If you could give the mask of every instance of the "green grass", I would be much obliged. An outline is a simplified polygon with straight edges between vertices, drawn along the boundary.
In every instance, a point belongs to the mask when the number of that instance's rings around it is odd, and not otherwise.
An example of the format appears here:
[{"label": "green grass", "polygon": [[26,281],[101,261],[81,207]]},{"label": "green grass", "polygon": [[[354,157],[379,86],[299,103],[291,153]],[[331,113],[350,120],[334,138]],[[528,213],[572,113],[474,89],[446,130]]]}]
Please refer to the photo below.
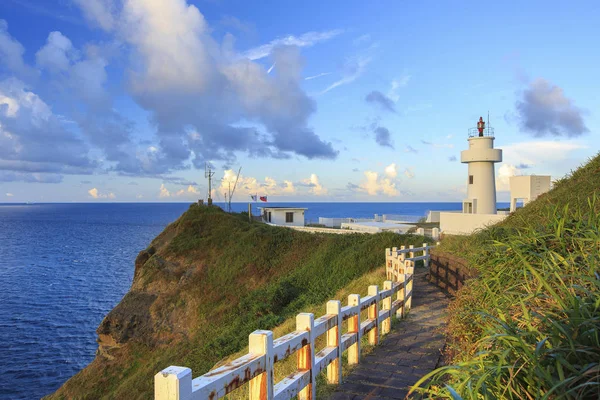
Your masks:
[{"label": "green grass", "polygon": [[470,237],[452,237],[442,241],[442,249],[466,258],[480,273],[464,287],[450,306],[448,330],[450,364],[422,378],[418,391],[423,397],[464,399],[600,399],[600,157],[599,155],[569,176],[556,182],[554,189],[513,214],[503,222]]},{"label": "green grass", "polygon": [[[151,255],[143,265],[138,266],[130,292],[111,313],[116,315],[116,326],[130,328],[130,339],[112,353],[115,357],[114,362],[99,357],[89,366],[70,380],[55,394],[54,398],[149,398],[153,392],[153,375],[169,365],[190,366],[194,376],[202,375],[219,362],[245,348],[250,333],[257,329],[271,329],[283,324],[299,312],[313,309],[339,294],[341,290],[366,274],[370,274],[385,263],[384,248],[402,245],[420,245],[427,240],[420,236],[404,236],[391,233],[338,235],[332,234],[313,234],[251,222],[242,214],[228,214],[216,207],[192,205],[189,210],[160,234],[149,247]],[[148,310],[150,328],[143,330],[145,321],[132,321],[130,310],[138,310],[141,303],[136,303],[139,294],[156,296]]]}]

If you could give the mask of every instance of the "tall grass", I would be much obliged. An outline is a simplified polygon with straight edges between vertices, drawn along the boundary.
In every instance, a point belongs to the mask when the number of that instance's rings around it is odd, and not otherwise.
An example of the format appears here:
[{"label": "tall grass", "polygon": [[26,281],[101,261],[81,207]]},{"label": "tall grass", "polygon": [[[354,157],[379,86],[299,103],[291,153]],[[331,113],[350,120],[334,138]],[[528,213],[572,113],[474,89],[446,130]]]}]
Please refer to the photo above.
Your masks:
[{"label": "tall grass", "polygon": [[[420,380],[416,391],[425,397],[436,398],[471,399],[600,399],[600,214],[596,213],[597,205],[596,197],[591,197],[585,205],[548,207],[537,225],[531,224],[520,229],[499,227],[489,229],[475,236],[473,240],[480,251],[472,254],[470,261],[480,269],[480,276],[460,293],[450,310],[449,334],[453,364],[434,371]],[[451,247],[473,246],[456,241]]]}]

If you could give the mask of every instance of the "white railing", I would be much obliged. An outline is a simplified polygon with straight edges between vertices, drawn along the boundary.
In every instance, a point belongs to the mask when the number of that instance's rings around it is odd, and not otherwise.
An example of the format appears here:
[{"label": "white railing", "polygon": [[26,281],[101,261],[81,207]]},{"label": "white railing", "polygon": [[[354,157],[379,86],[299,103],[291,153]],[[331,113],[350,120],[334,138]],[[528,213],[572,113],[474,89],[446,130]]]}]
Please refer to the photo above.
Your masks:
[{"label": "white railing", "polygon": [[[305,400],[315,399],[316,387],[316,376],[326,369],[328,384],[340,384],[342,379],[342,354],[347,351],[349,365],[360,363],[362,337],[367,335],[369,344],[377,345],[381,336],[390,332],[392,315],[402,318],[410,308],[412,297],[414,262],[420,260],[428,261],[430,245],[424,244],[423,248],[386,249],[386,280],[381,291],[377,285],[369,286],[366,298],[354,293],[348,296],[348,304],[344,307],[339,300],[330,300],[326,306],[326,314],[316,319],[312,313],[297,314],[295,331],[273,340],[272,331],[257,330],[249,335],[249,350],[248,354],[194,379],[190,368],[174,366],[165,369],[155,375],[155,400],[215,400],[225,396],[249,382],[249,400],[286,400],[295,396]],[[274,364],[287,358],[297,352],[297,371],[275,383],[273,374]],[[326,334],[326,346],[315,354],[316,339]],[[347,320],[347,332],[343,334],[342,323]],[[361,313],[367,309],[367,318],[361,321]],[[402,258],[403,264],[391,260]],[[420,251],[424,254],[418,257],[414,253]]]}]

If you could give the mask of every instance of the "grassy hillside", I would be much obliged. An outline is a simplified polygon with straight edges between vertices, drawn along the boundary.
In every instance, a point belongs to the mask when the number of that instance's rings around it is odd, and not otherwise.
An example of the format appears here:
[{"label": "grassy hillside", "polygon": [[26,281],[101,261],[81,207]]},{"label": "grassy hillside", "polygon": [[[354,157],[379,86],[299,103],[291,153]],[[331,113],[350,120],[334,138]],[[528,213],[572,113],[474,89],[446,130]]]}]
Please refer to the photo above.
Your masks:
[{"label": "grassy hillside", "polygon": [[96,359],[87,367],[62,386],[51,398],[141,398],[151,398],[153,391],[153,374],[170,365],[179,365],[191,367],[195,376],[205,373],[216,363],[246,346],[249,333],[257,329],[271,329],[301,311],[308,310],[342,293],[341,289],[384,264],[384,248],[404,244],[421,244],[424,238],[416,236],[401,236],[390,233],[371,235],[343,235],[313,234],[248,222],[247,215],[226,213],[218,208],[193,205],[178,220],[167,227],[136,260],[134,280],[131,289],[118,306],[109,313],[98,329],[100,347]]},{"label": "grassy hillside", "polygon": [[558,399],[600,399],[600,154],[576,171],[556,182],[552,190],[513,214],[503,222],[472,236],[446,238],[440,249],[466,258],[479,272],[479,276],[462,289],[450,307],[450,320],[448,325],[450,365],[424,378],[422,393],[433,398],[495,399],[520,399],[535,398]]}]

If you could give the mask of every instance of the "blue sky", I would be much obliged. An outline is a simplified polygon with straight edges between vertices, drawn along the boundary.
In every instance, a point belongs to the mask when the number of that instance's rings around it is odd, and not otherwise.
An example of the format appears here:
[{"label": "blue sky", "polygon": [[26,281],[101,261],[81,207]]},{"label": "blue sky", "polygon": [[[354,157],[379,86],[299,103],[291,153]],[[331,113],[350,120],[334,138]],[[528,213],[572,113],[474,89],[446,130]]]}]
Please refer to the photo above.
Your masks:
[{"label": "blue sky", "polygon": [[220,200],[241,165],[243,171],[235,200],[245,201],[250,194],[268,195],[271,201],[462,201],[466,192],[467,166],[460,163],[460,151],[467,147],[467,129],[488,112],[496,134],[496,147],[504,149],[504,162],[495,165],[500,202],[508,199],[508,176],[524,174],[548,174],[558,179],[597,153],[600,99],[597,93],[600,29],[595,18],[600,11],[598,2],[529,1],[525,2],[412,2],[390,1],[362,2],[183,0],[3,0],[0,4],[0,202],[45,201],[189,201],[207,196],[203,165],[210,161],[216,171],[215,199]]}]

